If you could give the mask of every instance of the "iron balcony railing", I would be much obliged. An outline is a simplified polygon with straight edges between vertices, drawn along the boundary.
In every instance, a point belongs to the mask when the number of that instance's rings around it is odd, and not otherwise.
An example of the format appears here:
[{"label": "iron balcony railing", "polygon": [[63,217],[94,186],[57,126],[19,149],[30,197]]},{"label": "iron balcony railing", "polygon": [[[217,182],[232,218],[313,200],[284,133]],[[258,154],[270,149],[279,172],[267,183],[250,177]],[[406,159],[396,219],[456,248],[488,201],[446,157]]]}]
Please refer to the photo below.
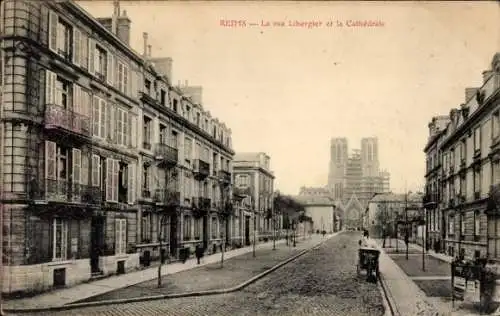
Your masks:
[{"label": "iron balcony railing", "polygon": [[153,200],[158,204],[168,206],[179,206],[180,204],[180,192],[167,189],[156,189],[155,192]]},{"label": "iron balcony railing", "polygon": [[219,170],[219,177],[222,182],[227,183],[231,183],[231,173],[229,171],[223,170]]},{"label": "iron balcony railing", "polygon": [[58,180],[46,179],[41,181],[35,180],[31,181],[29,198],[34,201],[61,202],[83,203],[90,204],[101,204],[102,200],[102,192],[100,188],[87,185],[77,184],[64,180]]},{"label": "iron balcony railing", "polygon": [[200,159],[196,159],[195,161],[194,168],[194,172],[197,179],[203,179],[209,176],[210,172],[210,164]]},{"label": "iron balcony railing", "polygon": [[154,149],[155,160],[161,161],[169,165],[176,165],[178,162],[178,149],[169,145],[161,143],[156,143]]},{"label": "iron balcony railing", "polygon": [[78,134],[90,137],[91,133],[90,126],[90,118],[86,116],[64,108],[61,106],[53,104],[47,104],[45,111],[45,128],[59,128]]}]

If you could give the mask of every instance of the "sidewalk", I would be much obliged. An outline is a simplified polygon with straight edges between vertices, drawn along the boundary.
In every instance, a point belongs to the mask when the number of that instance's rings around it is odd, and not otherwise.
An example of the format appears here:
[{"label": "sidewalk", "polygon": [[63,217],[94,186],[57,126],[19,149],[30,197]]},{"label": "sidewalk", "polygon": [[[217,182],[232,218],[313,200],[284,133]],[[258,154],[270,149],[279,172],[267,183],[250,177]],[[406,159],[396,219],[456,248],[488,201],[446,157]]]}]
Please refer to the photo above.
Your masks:
[{"label": "sidewalk", "polygon": [[[89,283],[81,284],[68,288],[57,290],[39,295],[34,297],[4,301],[2,308],[7,310],[10,309],[30,309],[55,307],[83,301],[96,296],[100,296],[110,292],[122,289],[148,281],[156,282],[158,267],[154,267],[148,269],[117,276],[114,276]],[[190,259],[184,263],[174,263],[162,266],[162,275],[176,274],[180,272],[220,262],[221,253],[217,253],[203,258],[202,263],[198,265],[196,259]],[[303,250],[307,246],[311,247],[320,242],[334,236],[330,235],[324,237],[319,235],[313,235],[305,240],[298,238],[297,247]],[[224,255],[224,266],[231,264],[225,261],[245,254],[252,253],[252,247],[246,247],[226,252]],[[259,260],[259,254],[266,251],[269,252],[273,245],[272,241],[256,246],[257,258]],[[286,240],[276,241],[277,249],[293,248],[286,245]],[[168,278],[164,278],[163,283],[167,283]],[[205,282],[202,277],[198,282]],[[209,277],[205,273],[205,279]]]},{"label": "sidewalk", "polygon": [[[425,293],[414,281],[430,279],[436,280],[437,276],[427,277],[423,277],[408,276],[405,272],[389,255],[386,251],[389,250],[390,255],[394,256],[395,240],[392,240],[393,247],[382,249],[382,240],[378,239],[377,242],[381,250],[380,265],[380,270],[384,284],[392,299],[393,304],[399,312],[395,315],[452,315],[460,316],[471,315],[469,311],[461,310],[453,306],[451,300],[444,297],[428,297]],[[418,254],[422,252],[422,247],[414,244],[409,244],[409,252],[413,258],[419,258],[416,260],[421,260]],[[436,253],[432,251],[426,252],[427,255],[447,263],[451,262],[451,258],[445,255]],[[399,249],[398,253],[404,256],[406,249],[404,242],[400,240],[398,246]],[[448,277],[443,276],[436,282],[451,282]],[[436,274],[441,274],[436,269]],[[390,245],[386,240],[386,246]]]}]

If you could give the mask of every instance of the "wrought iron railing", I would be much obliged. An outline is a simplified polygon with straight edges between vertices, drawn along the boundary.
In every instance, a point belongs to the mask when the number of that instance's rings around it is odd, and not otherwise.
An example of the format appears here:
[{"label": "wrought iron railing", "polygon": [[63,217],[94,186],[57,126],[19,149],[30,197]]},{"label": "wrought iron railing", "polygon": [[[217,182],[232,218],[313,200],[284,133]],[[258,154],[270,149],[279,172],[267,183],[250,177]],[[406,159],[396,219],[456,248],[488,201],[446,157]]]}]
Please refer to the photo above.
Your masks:
[{"label": "wrought iron railing", "polygon": [[180,205],[180,192],[178,191],[174,191],[167,189],[156,189],[155,192],[153,200],[158,204],[169,206],[176,206]]},{"label": "wrought iron railing", "polygon": [[196,159],[195,162],[194,167],[194,171],[198,178],[205,178],[209,176],[210,172],[210,164],[200,159]]},{"label": "wrought iron railing", "polygon": [[86,136],[91,136],[90,123],[90,118],[86,116],[64,108],[58,105],[52,104],[47,104],[45,111],[45,125],[47,128],[54,127],[60,128],[79,134]]},{"label": "wrought iron railing", "polygon": [[31,181],[30,188],[29,198],[35,201],[40,200],[58,202],[72,202],[76,203],[99,204],[102,202],[102,192],[100,188],[87,185],[72,183],[65,180],[60,180],[46,179],[41,181],[35,180]]},{"label": "wrought iron railing", "polygon": [[171,164],[177,164],[178,160],[178,149],[169,145],[161,143],[156,143],[154,149],[154,153],[155,157],[157,160],[161,160],[167,162]]}]

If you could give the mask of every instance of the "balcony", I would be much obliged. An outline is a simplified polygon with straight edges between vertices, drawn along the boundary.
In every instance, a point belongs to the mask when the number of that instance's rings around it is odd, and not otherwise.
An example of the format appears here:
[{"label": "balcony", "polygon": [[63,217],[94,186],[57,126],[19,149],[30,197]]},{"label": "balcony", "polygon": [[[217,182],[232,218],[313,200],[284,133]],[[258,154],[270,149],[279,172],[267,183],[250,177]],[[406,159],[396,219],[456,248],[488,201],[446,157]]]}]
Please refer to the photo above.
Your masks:
[{"label": "balcony", "polygon": [[433,193],[426,193],[428,194],[424,195],[423,200],[424,207],[425,207],[429,209],[435,209],[437,206],[439,202],[437,194]]},{"label": "balcony", "polygon": [[155,192],[153,200],[155,201],[157,205],[169,206],[170,207],[175,207],[180,205],[180,192],[178,191],[174,191],[167,189],[156,189]]},{"label": "balcony", "polygon": [[41,181],[35,180],[31,181],[30,186],[29,199],[33,201],[34,204],[47,204],[48,202],[65,203],[77,203],[95,205],[101,204],[102,200],[102,192],[100,188],[79,184],[71,184],[70,182],[63,180],[56,180],[46,179]]},{"label": "balcony", "polygon": [[202,180],[208,177],[210,173],[210,165],[206,162],[200,159],[196,159],[194,162],[194,176],[196,180]]},{"label": "balcony", "polygon": [[201,197],[197,197],[195,198],[194,199],[195,203],[197,207],[197,208],[206,210],[210,209],[211,201],[211,199],[209,198]]},{"label": "balcony", "polygon": [[156,145],[155,143],[154,151],[155,159],[160,162],[160,166],[171,167],[177,165],[178,161],[178,149],[169,145],[161,143],[157,143]]},{"label": "balcony", "polygon": [[219,174],[218,175],[221,182],[225,184],[230,184],[231,182],[231,173],[225,170],[219,170]]},{"label": "balcony", "polygon": [[50,104],[46,106],[44,120],[44,124],[46,129],[51,129],[58,130],[66,135],[68,134],[72,134],[80,136],[89,137],[91,136],[90,123],[90,118],[59,106],[59,105]]}]

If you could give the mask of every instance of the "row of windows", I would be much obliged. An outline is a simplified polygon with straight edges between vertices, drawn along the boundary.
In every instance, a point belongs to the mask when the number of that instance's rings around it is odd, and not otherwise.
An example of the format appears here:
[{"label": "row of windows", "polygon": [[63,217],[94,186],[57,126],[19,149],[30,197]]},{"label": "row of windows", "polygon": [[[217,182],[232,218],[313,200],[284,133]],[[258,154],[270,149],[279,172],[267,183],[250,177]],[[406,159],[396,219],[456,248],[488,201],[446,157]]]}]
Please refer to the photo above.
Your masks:
[{"label": "row of windows", "polygon": [[[139,86],[138,84],[142,79],[141,73],[131,69],[126,63],[107,49],[100,43],[66,21],[54,12],[50,12],[49,17],[49,48],[53,51],[74,64],[85,69],[104,83],[114,87],[123,94],[134,98],[138,97]],[[175,97],[172,101],[173,111],[183,115],[187,120],[201,128],[213,137],[228,147],[232,146],[229,135],[225,134],[223,129],[210,120],[201,111],[193,109],[187,104],[183,104],[182,108],[179,108],[179,100]],[[150,80],[145,79],[143,91],[150,95],[155,95],[156,99],[164,106],[170,106],[168,92],[167,88],[158,87],[156,81],[152,85]]]}]

